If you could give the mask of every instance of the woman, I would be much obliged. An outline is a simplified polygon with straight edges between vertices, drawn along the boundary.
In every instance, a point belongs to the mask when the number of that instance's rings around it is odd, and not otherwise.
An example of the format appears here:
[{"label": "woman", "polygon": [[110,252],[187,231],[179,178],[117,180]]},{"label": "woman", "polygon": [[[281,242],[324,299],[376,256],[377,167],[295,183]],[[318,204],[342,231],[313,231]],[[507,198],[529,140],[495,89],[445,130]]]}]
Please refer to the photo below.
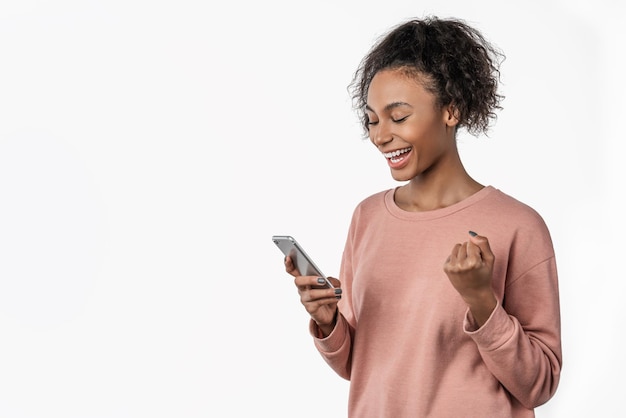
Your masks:
[{"label": "woman", "polygon": [[500,53],[475,29],[460,20],[432,18],[410,20],[397,26],[375,44],[363,60],[350,87],[367,136],[387,161],[392,177],[403,185],[366,197],[354,211],[342,259],[339,279],[329,278],[338,289],[320,288],[320,278],[300,275],[288,257],[284,260],[287,272],[293,275],[302,302],[311,317],[310,329],[317,348],[331,367],[350,382],[349,417],[534,417],[534,408],[548,401],[557,389],[561,367],[560,310],[555,256],[549,232],[538,212],[492,186],[479,184],[465,170],[456,145],[456,132],[462,128],[473,134],[486,133],[502,98],[497,91]]}]

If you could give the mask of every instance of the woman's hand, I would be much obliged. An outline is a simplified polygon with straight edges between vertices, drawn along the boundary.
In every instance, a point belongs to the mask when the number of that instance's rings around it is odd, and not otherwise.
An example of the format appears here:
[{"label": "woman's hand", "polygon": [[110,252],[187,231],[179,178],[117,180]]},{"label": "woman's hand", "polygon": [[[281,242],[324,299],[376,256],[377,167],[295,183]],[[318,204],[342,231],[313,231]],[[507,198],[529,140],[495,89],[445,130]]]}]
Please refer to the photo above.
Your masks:
[{"label": "woman's hand", "polygon": [[294,266],[290,257],[288,255],[285,259],[285,271],[295,277],[294,282],[297,287],[301,302],[311,317],[316,323],[322,332],[324,337],[328,336],[334,328],[336,322],[337,308],[337,304],[341,296],[340,282],[337,278],[327,277],[335,289],[326,287],[325,283],[325,279],[314,276],[301,276],[299,271]]},{"label": "woman's hand", "polygon": [[492,288],[492,276],[495,257],[490,248],[487,238],[470,232],[470,240],[460,244],[456,244],[453,248],[450,255],[444,264],[444,270],[452,284],[469,307],[471,312],[479,327],[485,323],[498,303]]}]

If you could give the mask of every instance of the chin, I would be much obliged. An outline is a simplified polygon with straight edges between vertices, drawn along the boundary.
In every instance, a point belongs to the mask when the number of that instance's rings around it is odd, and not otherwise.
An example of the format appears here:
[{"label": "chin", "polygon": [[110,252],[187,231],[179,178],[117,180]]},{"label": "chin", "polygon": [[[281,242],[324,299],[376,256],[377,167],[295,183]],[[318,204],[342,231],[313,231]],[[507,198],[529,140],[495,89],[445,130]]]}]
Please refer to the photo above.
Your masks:
[{"label": "chin", "polygon": [[394,172],[392,169],[391,175],[393,179],[399,182],[404,182],[409,181],[412,177],[408,176],[410,175],[400,173],[398,172]]}]

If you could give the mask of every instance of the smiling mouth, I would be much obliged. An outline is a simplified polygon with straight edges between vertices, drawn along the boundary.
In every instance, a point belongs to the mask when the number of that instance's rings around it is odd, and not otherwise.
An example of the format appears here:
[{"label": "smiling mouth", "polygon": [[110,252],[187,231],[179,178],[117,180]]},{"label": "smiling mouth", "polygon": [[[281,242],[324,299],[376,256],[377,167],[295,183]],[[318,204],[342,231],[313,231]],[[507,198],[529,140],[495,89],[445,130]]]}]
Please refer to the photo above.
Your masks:
[{"label": "smiling mouth", "polygon": [[411,151],[411,147],[408,147],[403,149],[397,150],[391,152],[383,153],[383,156],[388,159],[391,163],[397,163],[403,160],[404,158],[403,154],[405,154]]}]

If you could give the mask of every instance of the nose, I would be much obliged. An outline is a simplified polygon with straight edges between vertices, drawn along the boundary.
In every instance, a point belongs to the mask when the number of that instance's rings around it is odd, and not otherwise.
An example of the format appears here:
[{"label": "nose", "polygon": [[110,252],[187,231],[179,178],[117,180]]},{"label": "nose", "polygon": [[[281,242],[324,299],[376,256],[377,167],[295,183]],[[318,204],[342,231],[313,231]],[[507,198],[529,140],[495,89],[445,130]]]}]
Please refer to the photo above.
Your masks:
[{"label": "nose", "polygon": [[382,146],[392,141],[394,137],[388,128],[388,125],[380,121],[375,125],[369,127],[369,134],[371,142],[376,146],[380,148]]}]

